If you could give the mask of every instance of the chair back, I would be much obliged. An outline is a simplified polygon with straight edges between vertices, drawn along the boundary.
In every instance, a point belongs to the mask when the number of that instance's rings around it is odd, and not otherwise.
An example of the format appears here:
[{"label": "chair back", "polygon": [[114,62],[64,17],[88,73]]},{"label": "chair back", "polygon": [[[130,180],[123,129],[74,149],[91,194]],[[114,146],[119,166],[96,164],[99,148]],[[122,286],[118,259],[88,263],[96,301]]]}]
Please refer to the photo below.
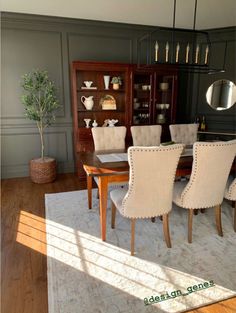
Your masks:
[{"label": "chair back", "polygon": [[191,123],[193,124],[173,124],[169,125],[171,140],[177,143],[182,143],[188,145],[192,144],[197,141],[197,133],[199,124],[195,123]]},{"label": "chair back", "polygon": [[92,128],[92,133],[95,149],[96,150],[104,150],[121,149],[125,149],[125,145],[126,127],[124,126],[117,126],[113,127],[96,127]]},{"label": "chair back", "polygon": [[144,126],[131,126],[131,132],[134,146],[159,146],[160,144],[161,139],[162,127],[161,125],[146,125]]},{"label": "chair back", "polygon": [[181,202],[183,207],[188,208],[204,208],[216,206],[221,204],[223,200],[226,183],[236,152],[236,140],[225,142],[196,142],[193,147],[193,159],[192,172],[188,183],[181,194]]},{"label": "chair back", "polygon": [[149,147],[130,147],[128,150],[128,160],[130,167],[130,174],[128,191],[123,200],[122,205],[122,214],[131,218],[145,218],[157,216],[167,213],[172,209],[172,203],[173,185],[177,166],[181,153],[183,150],[183,145],[179,144],[169,146]]}]

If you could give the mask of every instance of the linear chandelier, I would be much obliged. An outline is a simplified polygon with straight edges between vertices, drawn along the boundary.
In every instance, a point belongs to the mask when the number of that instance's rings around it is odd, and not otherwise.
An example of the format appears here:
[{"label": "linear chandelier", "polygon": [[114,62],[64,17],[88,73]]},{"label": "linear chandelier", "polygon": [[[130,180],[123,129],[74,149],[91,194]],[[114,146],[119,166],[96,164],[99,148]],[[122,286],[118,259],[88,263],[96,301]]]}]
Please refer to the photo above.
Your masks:
[{"label": "linear chandelier", "polygon": [[210,62],[212,54],[212,47],[209,36],[209,33],[205,31],[200,31],[195,29],[196,24],[197,4],[197,0],[195,1],[193,29],[175,28],[176,8],[176,0],[174,0],[173,19],[173,28],[163,27],[158,27],[138,39],[138,49],[137,53],[138,61],[138,68],[147,67],[151,65],[164,64],[169,66],[173,65],[182,71],[198,73],[205,73],[210,74],[222,72],[225,72],[225,64],[227,44],[225,41],[224,57],[221,68],[216,68],[211,66]]}]

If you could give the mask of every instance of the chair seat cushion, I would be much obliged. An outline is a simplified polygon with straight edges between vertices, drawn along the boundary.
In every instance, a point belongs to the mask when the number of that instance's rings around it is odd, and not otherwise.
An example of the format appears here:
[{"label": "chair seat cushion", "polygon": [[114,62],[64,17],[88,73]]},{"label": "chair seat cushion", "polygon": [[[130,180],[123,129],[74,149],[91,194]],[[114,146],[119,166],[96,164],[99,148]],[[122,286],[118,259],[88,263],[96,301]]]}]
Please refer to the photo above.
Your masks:
[{"label": "chair seat cushion", "polygon": [[177,181],[174,183],[173,196],[173,202],[179,206],[183,207],[183,201],[181,199],[181,195],[188,182],[189,181]]},{"label": "chair seat cushion", "polygon": [[[126,182],[115,182],[109,183],[109,186],[112,186],[112,188],[116,187],[117,189],[117,187],[124,186],[128,184],[127,180]],[[98,187],[98,177],[94,177],[94,179]]]},{"label": "chair seat cushion", "polygon": [[122,214],[122,202],[128,190],[128,185],[127,185],[123,188],[119,188],[115,189],[110,192],[110,197],[112,201],[115,205],[119,212]]},{"label": "chair seat cushion", "polygon": [[[235,179],[231,176],[230,176],[227,182],[226,189],[225,188],[225,193],[224,197],[229,200],[236,201],[236,178],[235,181],[233,180]],[[234,183],[232,182],[234,181]]]}]

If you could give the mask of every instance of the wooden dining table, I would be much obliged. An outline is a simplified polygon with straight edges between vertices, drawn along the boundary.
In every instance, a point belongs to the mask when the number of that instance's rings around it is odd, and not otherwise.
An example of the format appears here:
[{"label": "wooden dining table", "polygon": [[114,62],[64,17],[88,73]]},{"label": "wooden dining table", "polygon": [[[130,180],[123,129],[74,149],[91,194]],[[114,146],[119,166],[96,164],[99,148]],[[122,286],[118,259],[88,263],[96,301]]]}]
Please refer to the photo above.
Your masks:
[{"label": "wooden dining table", "polygon": [[[104,151],[84,152],[78,152],[78,157],[82,164],[87,176],[88,202],[89,210],[92,206],[92,183],[93,177],[98,177],[98,182],[99,198],[100,216],[101,238],[104,242],[106,239],[106,222],[107,200],[108,186],[110,183],[114,183],[127,182],[129,179],[129,166],[128,161],[106,162],[101,162],[97,155],[122,154],[127,153],[127,150],[108,150]],[[191,153],[187,155],[184,154],[181,156],[177,167],[176,176],[183,176],[191,174],[192,162],[193,159]]]}]

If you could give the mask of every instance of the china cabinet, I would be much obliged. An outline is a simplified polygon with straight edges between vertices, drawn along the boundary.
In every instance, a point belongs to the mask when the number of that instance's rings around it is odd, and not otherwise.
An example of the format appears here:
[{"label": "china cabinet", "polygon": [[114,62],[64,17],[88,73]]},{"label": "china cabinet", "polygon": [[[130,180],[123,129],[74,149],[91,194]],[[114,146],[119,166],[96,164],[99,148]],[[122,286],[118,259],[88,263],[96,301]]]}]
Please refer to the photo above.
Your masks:
[{"label": "china cabinet", "polygon": [[[137,68],[137,65],[119,63],[97,62],[74,61],[71,65],[71,80],[74,148],[76,172],[80,178],[85,178],[85,174],[78,156],[78,152],[83,151],[93,151],[94,147],[92,138],[91,127],[104,126],[127,126],[127,136],[126,140],[127,146],[132,144],[130,129],[130,125],[151,125],[158,124],[162,125],[162,141],[169,141],[169,124],[175,123],[177,88],[177,71],[174,67],[158,65],[143,69]],[[112,83],[119,82],[116,86]]]},{"label": "china cabinet", "polygon": [[136,67],[133,68],[132,77],[132,84],[133,88],[132,93],[132,103],[131,112],[133,125],[151,125],[158,124],[162,125],[162,140],[169,140],[169,124],[175,123],[176,113],[177,87],[177,72],[176,68],[159,65],[148,68],[139,69]]},{"label": "china cabinet", "polygon": [[[130,101],[131,81],[130,77],[132,67],[128,64],[101,62],[95,62],[73,61],[71,65],[72,108],[73,118],[73,130],[74,148],[76,172],[80,178],[85,177],[85,175],[80,161],[77,156],[77,152],[82,151],[91,151],[94,149],[91,131],[91,127],[109,125],[109,120],[116,120],[116,126],[126,125],[127,127],[130,123],[129,118],[129,107]],[[120,83],[117,89],[113,89],[112,78],[114,77],[119,77]]]}]

